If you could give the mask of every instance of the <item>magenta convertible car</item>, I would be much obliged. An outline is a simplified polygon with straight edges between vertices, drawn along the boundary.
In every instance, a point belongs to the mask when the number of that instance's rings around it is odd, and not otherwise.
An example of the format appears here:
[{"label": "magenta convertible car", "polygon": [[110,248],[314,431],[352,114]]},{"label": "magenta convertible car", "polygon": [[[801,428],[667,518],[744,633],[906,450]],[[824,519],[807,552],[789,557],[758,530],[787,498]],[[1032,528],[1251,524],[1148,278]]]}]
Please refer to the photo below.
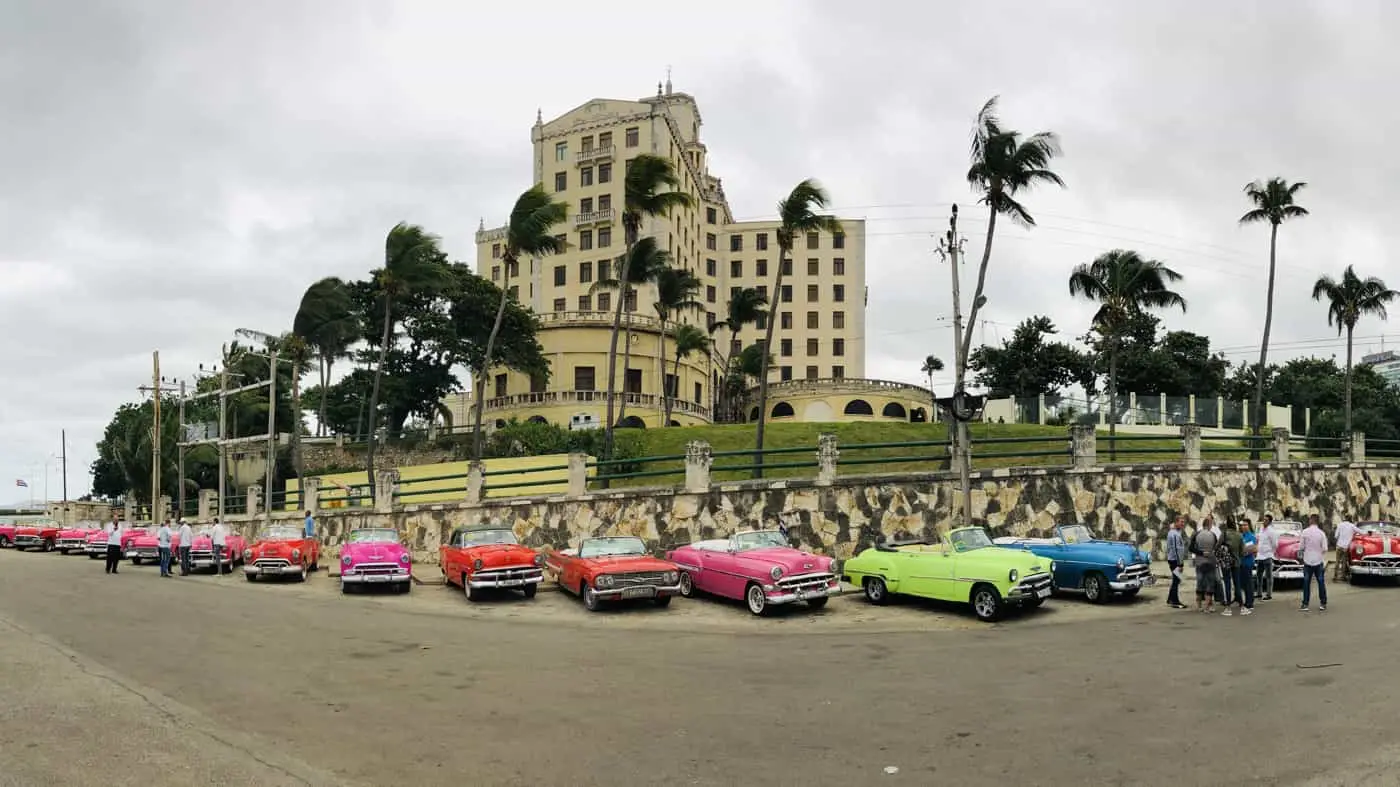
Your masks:
[{"label": "magenta convertible car", "polygon": [[762,616],[772,605],[781,605],[804,601],[811,607],[822,608],[830,597],[840,593],[838,560],[790,547],[786,534],[778,529],[737,533],[730,538],[700,541],[670,551],[666,558],[681,566],[680,587],[682,596],[690,597],[697,591],[745,601],[751,613]]}]

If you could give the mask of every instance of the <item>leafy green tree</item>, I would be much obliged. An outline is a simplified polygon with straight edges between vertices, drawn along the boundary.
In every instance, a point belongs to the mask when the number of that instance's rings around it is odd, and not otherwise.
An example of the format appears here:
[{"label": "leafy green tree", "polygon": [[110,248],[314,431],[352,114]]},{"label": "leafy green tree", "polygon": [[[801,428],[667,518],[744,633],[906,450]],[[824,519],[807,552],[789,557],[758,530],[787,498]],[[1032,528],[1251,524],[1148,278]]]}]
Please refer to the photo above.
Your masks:
[{"label": "leafy green tree", "polygon": [[[776,233],[779,250],[777,270],[772,291],[774,295],[774,306],[769,309],[764,345],[771,348],[775,330],[779,317],[776,304],[780,302],[785,271],[791,264],[791,254],[795,237],[811,232],[825,232],[835,235],[842,233],[842,225],[836,217],[819,212],[829,204],[829,195],[815,180],[807,179],[796,185],[788,195],[778,203],[779,226]],[[754,461],[754,478],[762,478],[763,452],[767,415],[769,354],[761,354],[762,368],[758,381],[759,389],[759,417],[757,421]]]},{"label": "leafy green tree", "polygon": [[[724,328],[730,332],[730,342],[739,342],[742,331],[745,326],[757,323],[767,312],[767,297],[755,287],[744,287],[732,295],[728,302],[726,319],[717,322],[710,328],[712,351],[711,365],[717,353],[721,369],[727,370],[729,366],[729,352],[718,352],[719,344],[713,341],[714,333]],[[714,372],[712,367],[709,371],[711,385],[716,389],[712,394],[712,416],[715,421],[734,422],[743,420],[741,412],[736,413],[730,405],[730,399],[726,395],[726,385],[716,385]]]},{"label": "leafy green tree", "polygon": [[[511,212],[502,256],[503,260],[504,280],[491,331],[486,342],[484,357],[488,359],[493,357],[495,346],[503,324],[509,300],[509,278],[521,257],[540,257],[564,252],[568,246],[563,239],[553,234],[553,228],[567,219],[567,205],[552,199],[541,184],[535,184],[518,198]],[[483,370],[475,387],[473,459],[479,460],[482,456],[484,436],[482,422],[485,397],[485,376],[487,372]]]},{"label": "leafy green tree", "polygon": [[930,420],[934,420],[937,416],[938,410],[936,394],[934,388],[934,374],[943,371],[945,367],[944,362],[935,355],[929,354],[925,359],[921,367],[921,372],[927,377],[929,390],[931,394],[931,399]]},{"label": "leafy green tree", "polygon": [[[671,254],[659,248],[655,238],[647,236],[632,244],[615,267],[618,277],[599,280],[593,285],[593,289],[611,289],[616,291],[616,302],[609,354],[609,370],[608,421],[605,425],[605,446],[612,446],[612,440],[608,433],[614,426],[614,404],[617,342],[621,332],[622,314],[627,303],[645,285],[654,283],[671,264]],[[629,314],[627,339],[623,357],[624,381],[630,362],[630,326],[632,321]],[[622,406],[616,413],[615,419],[619,422],[625,418],[625,395]]]},{"label": "leafy green tree", "polygon": [[1240,224],[1267,222],[1271,227],[1269,269],[1266,299],[1266,312],[1262,338],[1256,385],[1251,411],[1252,432],[1259,436],[1263,420],[1264,378],[1263,371],[1266,367],[1272,321],[1276,272],[1278,229],[1283,222],[1309,215],[1306,209],[1296,204],[1296,194],[1307,186],[1305,182],[1289,183],[1278,176],[1264,182],[1255,181],[1245,186],[1244,192],[1255,207],[1239,219]]},{"label": "leafy green tree", "polygon": [[[336,277],[326,277],[310,285],[304,293],[293,322],[293,333],[303,338],[317,358],[319,385],[323,388],[328,384],[335,362],[345,357],[360,334],[359,319],[353,308],[349,290],[344,281]],[[324,435],[325,410],[317,409],[317,435]]]},{"label": "leafy green tree", "polygon": [[[666,389],[665,379],[667,323],[684,311],[704,308],[697,297],[702,285],[698,277],[686,269],[669,267],[659,272],[655,282],[658,300],[653,304],[660,323],[658,346],[659,379],[663,381],[663,426],[669,426],[673,400],[680,396],[678,374],[676,378],[676,390]],[[690,352],[696,351],[700,348],[692,348]]]},{"label": "leafy green tree", "polygon": [[672,364],[672,376],[676,381],[677,390],[665,399],[664,424],[670,426],[673,398],[680,398],[679,383],[679,362],[697,352],[705,352],[708,357],[711,353],[709,334],[697,326],[683,323],[676,326],[672,335],[675,352]]},{"label": "leafy green tree", "polygon": [[1352,433],[1352,392],[1353,342],[1355,326],[1361,317],[1369,315],[1385,320],[1387,316],[1386,306],[1400,294],[1388,288],[1381,279],[1374,277],[1360,278],[1355,272],[1353,266],[1347,265],[1340,280],[1325,275],[1320,277],[1314,285],[1312,296],[1316,300],[1328,302],[1328,326],[1335,323],[1340,334],[1344,329],[1346,336],[1346,353],[1344,411],[1344,426],[1346,435]]},{"label": "leafy green tree", "polygon": [[[143,505],[151,504],[152,446],[154,411],[152,401],[123,404],[114,414],[97,446],[98,457],[93,466],[93,492],[110,499],[128,497]],[[161,494],[177,498],[179,491],[178,443],[180,439],[178,401],[169,397],[161,407]],[[211,446],[198,446],[186,451],[186,492],[191,493],[204,486],[217,486],[217,451]]]},{"label": "leafy green tree", "polygon": [[984,345],[972,353],[969,366],[977,375],[976,382],[993,397],[1029,397],[1041,394],[1057,395],[1062,389],[1078,382],[1084,382],[1088,361],[1082,353],[1066,343],[1048,340],[1058,333],[1054,323],[1046,316],[1033,316],[1022,321],[1000,347]]}]

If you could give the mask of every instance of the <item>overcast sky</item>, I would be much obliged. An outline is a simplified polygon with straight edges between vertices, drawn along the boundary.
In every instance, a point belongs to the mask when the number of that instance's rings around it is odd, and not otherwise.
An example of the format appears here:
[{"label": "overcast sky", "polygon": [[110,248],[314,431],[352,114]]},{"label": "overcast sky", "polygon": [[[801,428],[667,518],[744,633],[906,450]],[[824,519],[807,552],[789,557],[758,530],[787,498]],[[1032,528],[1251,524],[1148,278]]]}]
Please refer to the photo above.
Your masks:
[{"label": "overcast sky", "polygon": [[[916,381],[925,354],[952,357],[947,270],[930,251],[954,201],[961,204],[969,252],[980,252],[985,218],[964,182],[969,129],[980,104],[999,93],[1007,126],[1062,135],[1065,156],[1054,164],[1069,187],[1024,195],[1039,229],[999,231],[987,293],[985,339],[996,343],[1027,313],[1048,313],[1069,337],[1084,333],[1092,308],[1070,301],[1065,281],[1072,267],[1114,247],[1135,248],[1178,269],[1190,311],[1167,317],[1167,326],[1205,333],[1236,362],[1257,354],[1267,266],[1267,227],[1237,227],[1247,181],[1277,175],[1310,183],[1300,199],[1314,215],[1282,230],[1274,357],[1343,352],[1309,288],[1320,271],[1338,273],[1347,263],[1400,284],[1385,252],[1397,243],[1384,137],[1400,124],[1392,88],[1400,10],[1381,2],[974,3],[708,2],[703,7],[647,3],[504,3],[254,0],[219,2],[0,0],[0,370],[0,500],[24,500],[12,479],[27,479],[43,495],[45,463],[68,429],[69,495],[86,493],[95,443],[117,405],[137,397],[157,348],[168,375],[188,375],[239,328],[286,331],[303,288],[321,276],[361,277],[381,258],[383,233],[401,219],[440,233],[453,257],[471,261],[478,218],[497,225],[530,177],[529,131],[539,107],[549,119],[595,97],[637,98],[652,94],[670,65],[676,89],[698,97],[713,172],[723,178],[736,217],[763,218],[792,184],[811,175],[826,183],[841,214],[868,218],[868,376]],[[1385,325],[1371,320],[1357,330],[1376,349]],[[49,495],[59,498],[60,476],[50,461]]]}]

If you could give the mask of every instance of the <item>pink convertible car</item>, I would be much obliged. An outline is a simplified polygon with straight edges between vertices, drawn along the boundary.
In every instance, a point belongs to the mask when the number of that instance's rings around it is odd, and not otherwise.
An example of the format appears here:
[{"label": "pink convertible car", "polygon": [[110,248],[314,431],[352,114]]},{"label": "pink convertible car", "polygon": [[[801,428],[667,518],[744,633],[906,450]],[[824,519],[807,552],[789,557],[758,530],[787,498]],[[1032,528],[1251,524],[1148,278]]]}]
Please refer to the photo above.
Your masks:
[{"label": "pink convertible car", "polygon": [[406,593],[411,591],[411,556],[406,548],[401,545],[398,532],[390,528],[361,528],[352,531],[340,551],[340,576],[342,593],[348,593],[354,588],[369,585],[387,585],[394,588],[395,592]]},{"label": "pink convertible car", "polygon": [[771,605],[781,605],[804,601],[814,608],[824,607],[829,597],[840,593],[838,560],[792,548],[785,534],[779,529],[738,533],[729,538],[696,542],[670,551],[666,557],[681,567],[680,582],[681,594],[689,598],[697,591],[745,601],[751,613],[763,616]]}]

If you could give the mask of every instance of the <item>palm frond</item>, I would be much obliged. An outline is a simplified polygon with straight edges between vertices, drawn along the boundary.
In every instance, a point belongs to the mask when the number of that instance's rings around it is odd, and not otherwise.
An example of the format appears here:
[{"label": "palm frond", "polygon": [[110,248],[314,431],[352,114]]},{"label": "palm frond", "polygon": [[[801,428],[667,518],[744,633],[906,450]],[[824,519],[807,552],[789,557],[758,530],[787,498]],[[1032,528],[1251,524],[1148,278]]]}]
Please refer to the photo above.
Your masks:
[{"label": "palm frond", "polygon": [[694,202],[689,194],[674,190],[680,186],[680,180],[676,174],[669,159],[649,154],[640,154],[629,161],[624,179],[624,220],[637,225],[642,217],[668,215],[673,209],[690,205]]},{"label": "palm frond", "polygon": [[554,201],[540,183],[521,193],[512,210],[507,229],[507,248],[513,258],[521,256],[539,256],[562,253],[567,250],[567,243],[554,232],[554,227],[567,221],[568,209],[566,203]]}]

